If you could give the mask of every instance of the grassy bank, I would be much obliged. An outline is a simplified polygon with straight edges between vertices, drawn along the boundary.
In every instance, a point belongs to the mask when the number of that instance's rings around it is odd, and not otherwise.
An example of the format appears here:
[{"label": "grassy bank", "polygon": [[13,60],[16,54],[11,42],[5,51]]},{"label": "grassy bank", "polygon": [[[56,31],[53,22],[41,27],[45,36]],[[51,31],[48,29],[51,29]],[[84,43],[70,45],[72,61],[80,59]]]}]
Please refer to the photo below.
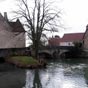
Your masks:
[{"label": "grassy bank", "polygon": [[39,64],[37,60],[32,58],[33,57],[23,56],[11,56],[13,57],[9,57],[7,61],[10,63],[14,64],[20,67],[27,67],[33,65],[38,65]]},{"label": "grassy bank", "polygon": [[6,60],[10,63],[15,65],[19,67],[23,67],[34,68],[41,66],[42,66],[46,63],[42,63],[42,64],[37,60],[32,57],[26,56],[13,56],[9,58]]}]

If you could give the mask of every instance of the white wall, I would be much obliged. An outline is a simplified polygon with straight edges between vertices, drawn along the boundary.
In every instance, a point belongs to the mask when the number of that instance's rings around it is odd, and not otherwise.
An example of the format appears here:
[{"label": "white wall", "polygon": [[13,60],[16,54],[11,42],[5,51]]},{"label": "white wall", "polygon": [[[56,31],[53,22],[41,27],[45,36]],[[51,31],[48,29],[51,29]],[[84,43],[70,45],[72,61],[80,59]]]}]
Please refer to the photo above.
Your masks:
[{"label": "white wall", "polygon": [[73,42],[60,42],[60,46],[74,46]]}]

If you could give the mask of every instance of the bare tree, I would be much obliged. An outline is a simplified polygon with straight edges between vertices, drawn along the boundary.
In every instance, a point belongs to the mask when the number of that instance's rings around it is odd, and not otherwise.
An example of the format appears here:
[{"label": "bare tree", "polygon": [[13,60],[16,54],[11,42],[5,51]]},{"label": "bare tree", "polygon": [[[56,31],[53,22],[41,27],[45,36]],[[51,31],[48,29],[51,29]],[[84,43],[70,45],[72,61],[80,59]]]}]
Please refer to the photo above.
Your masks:
[{"label": "bare tree", "polygon": [[31,0],[28,1],[29,0],[20,0],[21,3],[18,5],[19,9],[20,10],[16,11],[15,12],[19,18],[24,18],[25,22],[24,23],[25,27],[27,27],[28,31],[27,30],[28,36],[32,41],[33,45],[33,49],[35,57],[37,58],[38,55],[39,43],[41,39],[41,37],[46,37],[46,33],[45,35],[44,31],[52,32],[56,32],[58,31],[58,27],[61,25],[59,25],[60,19],[60,10],[58,11],[53,8],[50,8],[51,4],[52,3],[46,3],[46,0],[32,0],[33,1],[33,5],[29,6],[28,2],[29,4]]}]

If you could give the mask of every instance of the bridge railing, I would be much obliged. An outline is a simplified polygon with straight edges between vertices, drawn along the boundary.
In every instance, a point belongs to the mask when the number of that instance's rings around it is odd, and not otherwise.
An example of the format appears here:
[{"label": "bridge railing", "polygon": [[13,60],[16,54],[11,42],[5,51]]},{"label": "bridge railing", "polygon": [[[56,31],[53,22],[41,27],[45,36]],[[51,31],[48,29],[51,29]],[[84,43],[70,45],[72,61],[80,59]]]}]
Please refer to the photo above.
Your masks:
[{"label": "bridge railing", "polygon": [[52,49],[50,50],[55,49],[74,49],[76,47],[72,46],[46,46],[46,47],[42,49],[42,48],[39,50],[45,50],[43,49],[47,50],[45,49],[49,50]]}]

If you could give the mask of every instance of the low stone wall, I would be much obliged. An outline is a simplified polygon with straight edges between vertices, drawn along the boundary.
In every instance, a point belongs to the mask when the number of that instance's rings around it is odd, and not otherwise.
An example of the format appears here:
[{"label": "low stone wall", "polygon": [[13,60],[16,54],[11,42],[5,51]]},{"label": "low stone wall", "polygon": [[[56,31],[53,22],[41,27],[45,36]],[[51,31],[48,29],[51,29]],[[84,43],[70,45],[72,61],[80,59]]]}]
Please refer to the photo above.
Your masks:
[{"label": "low stone wall", "polygon": [[6,49],[8,48],[4,49],[0,49],[0,57],[3,57],[15,55],[30,55],[31,54],[30,49],[25,47],[26,48],[10,48]]}]

